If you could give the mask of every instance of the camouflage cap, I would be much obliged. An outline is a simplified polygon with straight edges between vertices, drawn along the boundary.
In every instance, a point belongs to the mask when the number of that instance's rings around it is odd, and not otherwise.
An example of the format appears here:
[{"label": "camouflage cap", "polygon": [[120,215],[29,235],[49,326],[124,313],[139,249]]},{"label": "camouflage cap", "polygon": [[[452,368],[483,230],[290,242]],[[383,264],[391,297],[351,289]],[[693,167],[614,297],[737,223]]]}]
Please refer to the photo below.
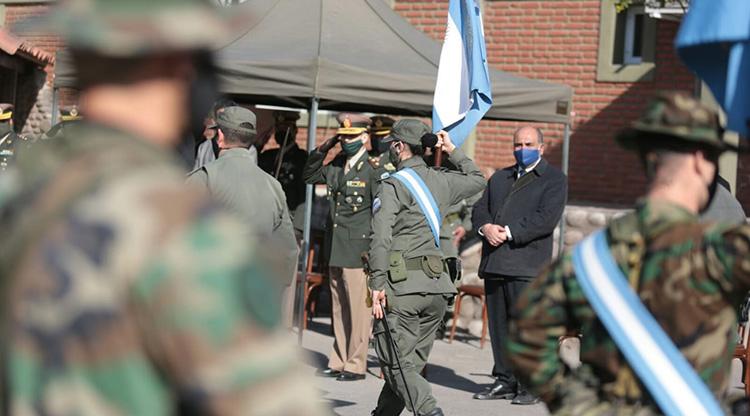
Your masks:
[{"label": "camouflage cap", "polygon": [[14,106],[12,104],[6,103],[0,103],[0,122],[3,122],[11,119],[12,118]]},{"label": "camouflage cap", "polygon": [[371,122],[370,118],[359,114],[345,113],[341,113],[337,116],[337,120],[340,124],[340,128],[337,130],[337,134],[342,135],[359,135],[367,131]]},{"label": "camouflage cap", "polygon": [[104,56],[121,57],[140,56],[171,51],[194,50],[209,50],[222,45],[238,32],[241,19],[247,20],[247,13],[238,12],[236,8],[222,10],[207,0],[65,0],[42,19],[42,23],[58,33],[72,49],[93,52]]},{"label": "camouflage cap", "polygon": [[253,112],[243,107],[237,106],[224,107],[224,110],[217,115],[216,121],[220,129],[237,131],[242,134],[253,135],[257,133],[256,116]]},{"label": "camouflage cap", "polygon": [[709,147],[720,151],[733,150],[737,148],[723,141],[723,130],[720,124],[717,112],[709,108],[685,92],[661,92],[650,103],[641,117],[628,128],[621,131],[617,134],[616,139],[621,146],[627,149],[636,149],[644,145],[658,148],[661,142],[666,146],[676,141]]},{"label": "camouflage cap", "polygon": [[371,118],[372,122],[370,128],[371,134],[378,136],[384,136],[389,134],[393,125],[395,122],[395,120],[389,117],[385,116],[375,116]]},{"label": "camouflage cap", "polygon": [[394,141],[399,141],[414,145],[420,145],[422,137],[426,134],[431,132],[430,128],[422,121],[415,119],[401,119],[394,124],[391,130],[390,135],[383,139],[383,143],[388,143]]}]

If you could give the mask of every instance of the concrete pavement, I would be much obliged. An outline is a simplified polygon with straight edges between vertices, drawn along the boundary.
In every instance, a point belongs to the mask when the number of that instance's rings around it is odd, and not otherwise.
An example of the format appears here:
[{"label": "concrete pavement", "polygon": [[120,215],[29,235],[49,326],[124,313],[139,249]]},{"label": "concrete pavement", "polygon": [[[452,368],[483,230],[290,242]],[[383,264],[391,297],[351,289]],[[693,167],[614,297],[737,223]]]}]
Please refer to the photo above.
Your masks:
[{"label": "concrete pavement", "polygon": [[[485,401],[473,400],[472,394],[493,383],[493,378],[489,375],[492,365],[491,349],[488,341],[484,349],[480,349],[478,339],[470,336],[460,337],[458,333],[452,345],[443,340],[435,342],[427,368],[427,378],[432,384],[434,394],[445,414],[451,416],[471,415],[476,416],[502,415],[541,416],[549,414],[543,404],[528,406],[513,406],[508,400]],[[336,415],[345,416],[360,416],[369,415],[374,408],[383,382],[378,376],[380,372],[374,350],[372,348],[369,352],[367,377],[364,381],[350,382],[339,382],[333,379],[315,378],[316,384]],[[303,346],[309,356],[310,371],[327,366],[327,358],[333,342],[328,318],[316,318],[305,333],[303,339]],[[403,415],[411,415],[411,412],[404,411]]]}]

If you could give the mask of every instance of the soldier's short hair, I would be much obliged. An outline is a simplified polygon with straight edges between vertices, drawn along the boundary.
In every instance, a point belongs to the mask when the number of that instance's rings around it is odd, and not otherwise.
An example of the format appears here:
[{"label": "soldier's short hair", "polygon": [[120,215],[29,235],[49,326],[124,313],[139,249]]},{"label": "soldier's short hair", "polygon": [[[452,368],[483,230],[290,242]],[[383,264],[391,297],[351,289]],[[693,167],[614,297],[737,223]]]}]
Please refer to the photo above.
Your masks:
[{"label": "soldier's short hair", "polygon": [[[218,127],[224,135],[224,141],[229,144],[236,145],[240,145],[244,147],[248,147],[254,144],[258,134],[252,133],[248,133],[241,131],[225,127]],[[247,122],[239,123],[239,127],[247,129],[254,129],[252,123]]]}]

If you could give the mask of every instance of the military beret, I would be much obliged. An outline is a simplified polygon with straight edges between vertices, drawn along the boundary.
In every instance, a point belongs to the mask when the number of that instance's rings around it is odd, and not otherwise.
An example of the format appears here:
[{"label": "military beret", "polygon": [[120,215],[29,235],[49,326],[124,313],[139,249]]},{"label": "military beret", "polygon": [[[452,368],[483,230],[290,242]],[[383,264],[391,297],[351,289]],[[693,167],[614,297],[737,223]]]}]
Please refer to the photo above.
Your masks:
[{"label": "military beret", "polygon": [[[216,121],[220,129],[227,129],[250,135],[257,133],[256,118],[255,114],[248,109],[238,106],[231,106],[229,107],[225,107],[224,110],[218,113]],[[242,126],[241,123],[249,123],[251,127]]]},{"label": "military beret", "polygon": [[6,103],[0,103],[0,121],[5,121],[11,119],[12,117],[14,107],[12,104]]},{"label": "military beret", "polygon": [[68,106],[62,107],[60,111],[61,115],[61,121],[71,121],[80,120],[83,118],[79,111],[78,107],[75,105],[71,105],[73,106]]},{"label": "military beret", "polygon": [[336,117],[341,127],[337,130],[337,134],[342,135],[358,135],[368,130],[369,126],[371,122],[370,118],[363,115],[350,113],[341,113]]},{"label": "military beret", "polygon": [[370,127],[371,134],[378,136],[384,136],[389,134],[393,125],[395,122],[395,120],[389,117],[385,116],[375,116],[371,118],[372,123]]},{"label": "military beret", "polygon": [[641,147],[658,148],[662,146],[672,146],[676,142],[688,144],[701,145],[721,151],[738,149],[734,146],[723,141],[723,129],[720,124],[718,113],[687,93],[683,92],[661,92],[649,104],[642,116],[629,127],[620,131],[616,137],[617,142],[624,148],[633,150]]},{"label": "military beret", "polygon": [[415,119],[401,119],[394,124],[389,135],[382,142],[387,143],[394,141],[399,141],[414,145],[420,145],[422,144],[421,140],[424,135],[431,132],[430,128],[422,121]]},{"label": "military beret", "polygon": [[285,125],[292,125],[296,126],[296,122],[300,119],[300,113],[292,111],[288,111],[276,110],[273,114],[274,121],[276,126]]}]

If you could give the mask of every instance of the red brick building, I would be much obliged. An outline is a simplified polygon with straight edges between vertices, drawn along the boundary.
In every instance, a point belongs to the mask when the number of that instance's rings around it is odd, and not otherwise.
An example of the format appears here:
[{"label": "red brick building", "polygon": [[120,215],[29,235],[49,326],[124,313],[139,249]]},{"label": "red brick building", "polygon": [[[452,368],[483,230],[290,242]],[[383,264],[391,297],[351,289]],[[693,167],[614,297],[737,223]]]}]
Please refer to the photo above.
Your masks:
[{"label": "red brick building", "polygon": [[[638,7],[631,7],[630,12],[615,13],[613,0],[482,0],[488,55],[492,67],[526,77],[571,85],[574,91],[569,170],[570,202],[600,206],[615,205],[630,205],[644,190],[645,180],[635,157],[619,149],[613,142],[614,133],[637,117],[649,97],[656,91],[665,89],[696,90],[696,79],[679,61],[674,52],[673,43],[680,22],[646,17]],[[519,122],[482,122],[476,133],[475,158],[482,167],[500,167],[512,164],[511,135]],[[438,41],[442,39],[447,17],[447,0],[386,0],[408,21]],[[35,3],[24,0],[0,0],[6,24],[43,10],[48,2]],[[750,213],[750,158],[741,156],[737,176],[737,196]],[[559,166],[561,162],[562,127],[558,125],[540,125],[546,132],[548,158]],[[54,38],[40,36],[29,39],[36,44],[52,50],[60,45]]]}]

